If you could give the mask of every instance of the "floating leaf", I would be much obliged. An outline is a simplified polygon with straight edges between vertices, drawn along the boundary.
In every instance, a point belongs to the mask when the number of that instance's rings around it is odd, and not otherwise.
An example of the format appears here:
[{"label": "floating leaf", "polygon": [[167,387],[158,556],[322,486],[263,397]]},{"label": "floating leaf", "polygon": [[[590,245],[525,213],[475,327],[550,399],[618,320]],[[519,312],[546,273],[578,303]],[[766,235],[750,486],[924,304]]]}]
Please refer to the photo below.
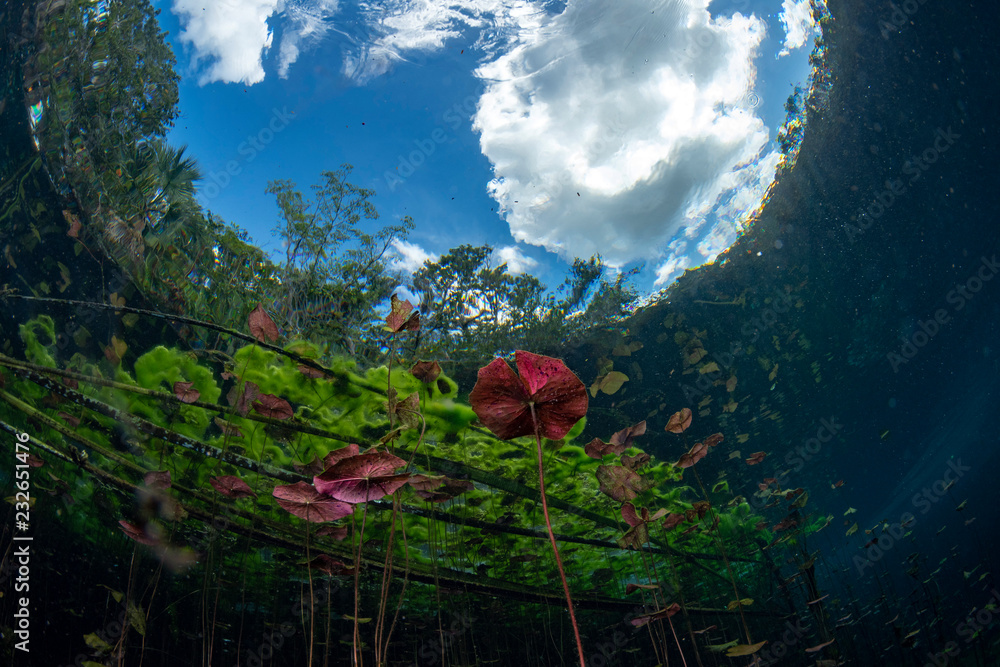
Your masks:
[{"label": "floating leaf", "polygon": [[600,491],[617,501],[621,502],[630,501],[647,488],[641,477],[633,471],[621,466],[602,465],[597,468],[596,475],[600,485]]},{"label": "floating leaf", "polygon": [[750,458],[746,459],[747,465],[756,465],[762,462],[766,456],[766,452],[761,451],[751,454]]},{"label": "floating leaf", "polygon": [[85,643],[90,647],[100,652],[108,652],[112,650],[112,646],[109,644],[95,633],[91,633],[83,636]]},{"label": "floating leaf", "polygon": [[670,417],[666,426],[665,430],[672,433],[678,434],[684,431],[691,425],[692,419],[692,411],[688,408],[683,408]]},{"label": "floating leaf", "polygon": [[127,614],[130,625],[142,636],[145,636],[146,628],[146,619],[140,608],[135,605],[132,601],[129,601],[127,608]]},{"label": "floating leaf", "polygon": [[721,371],[716,361],[711,361],[706,364],[699,369],[699,374],[706,374]]},{"label": "floating leaf", "polygon": [[346,503],[356,504],[381,498],[394,492],[408,482],[411,476],[407,474],[393,474],[394,470],[406,465],[405,461],[387,452],[369,451],[364,453],[341,460],[320,475],[314,478],[314,483],[319,492]]},{"label": "floating leaf", "polygon": [[667,530],[671,530],[686,520],[685,514],[678,514],[672,513],[667,515],[662,524],[663,528]]},{"label": "floating leaf", "polygon": [[728,649],[727,654],[726,652],[727,657],[735,657],[752,655],[760,650],[767,642],[767,640],[751,645],[745,645],[739,644]]},{"label": "floating leaf", "polygon": [[200,392],[192,387],[194,387],[194,382],[181,382],[179,381],[174,383],[173,387],[173,391],[176,397],[182,402],[190,404],[196,402],[200,396]]},{"label": "floating leaf", "polygon": [[275,419],[282,420],[288,419],[292,417],[294,412],[290,404],[285,399],[269,394],[259,394],[258,400],[254,401],[252,405],[254,410],[263,416]]},{"label": "floating leaf", "polygon": [[598,377],[590,388],[590,392],[591,396],[595,396],[600,391],[609,395],[616,393],[629,379],[627,375],[618,371],[611,371],[605,375]]},{"label": "floating leaf", "polygon": [[272,494],[280,505],[287,511],[308,521],[315,522],[333,521],[349,515],[353,512],[353,506],[345,502],[340,502],[320,493],[311,485],[302,481],[294,484],[275,487]]},{"label": "floating leaf", "polygon": [[570,371],[562,361],[554,358],[516,350],[515,360],[519,375],[515,373],[503,359],[497,358],[487,366],[479,370],[477,382],[469,397],[470,404],[483,424],[498,437],[505,440],[535,434],[537,429],[539,436],[558,441],[587,413],[588,401],[585,387],[578,377]]},{"label": "floating leaf", "polygon": [[631,527],[622,537],[617,540],[618,546],[623,549],[628,549],[641,550],[643,545],[649,540],[648,527],[646,523],[640,522]]},{"label": "floating leaf", "polygon": [[251,333],[258,341],[265,342],[272,342],[278,340],[280,335],[277,327],[259,303],[254,310],[248,315],[248,326]]},{"label": "floating leaf", "polygon": [[441,368],[437,361],[425,362],[427,361],[418,361],[410,370],[411,374],[423,383],[428,384],[433,382],[441,375]]},{"label": "floating leaf", "polygon": [[733,392],[737,385],[737,380],[736,376],[731,376],[727,381],[725,385],[727,392]]},{"label": "floating leaf", "polygon": [[750,598],[742,598],[744,599],[730,601],[727,605],[727,609],[731,611],[736,609],[742,606],[744,607],[752,605],[754,601]]},{"label": "floating leaf", "polygon": [[854,523],[846,532],[845,536],[850,536],[854,534],[858,531],[859,525],[858,527],[858,523]]},{"label": "floating leaf", "polygon": [[386,318],[386,326],[388,330],[396,333],[406,330],[415,330],[419,328],[419,311],[414,311],[414,306],[407,300],[400,300],[394,293],[391,297],[391,312]]},{"label": "floating leaf", "polygon": [[626,585],[626,589],[625,594],[628,595],[637,590],[657,590],[660,588],[658,585],[650,584],[642,584],[630,583]]},{"label": "floating leaf", "polygon": [[228,475],[217,477],[211,477],[209,481],[213,488],[219,493],[228,497],[237,498],[251,497],[256,495],[246,482],[236,476]]},{"label": "floating leaf", "polygon": [[[810,653],[818,652],[825,647],[830,645],[834,643],[837,639],[832,639],[828,641],[805,649],[805,652]],[[914,632],[910,634],[915,634]]]}]

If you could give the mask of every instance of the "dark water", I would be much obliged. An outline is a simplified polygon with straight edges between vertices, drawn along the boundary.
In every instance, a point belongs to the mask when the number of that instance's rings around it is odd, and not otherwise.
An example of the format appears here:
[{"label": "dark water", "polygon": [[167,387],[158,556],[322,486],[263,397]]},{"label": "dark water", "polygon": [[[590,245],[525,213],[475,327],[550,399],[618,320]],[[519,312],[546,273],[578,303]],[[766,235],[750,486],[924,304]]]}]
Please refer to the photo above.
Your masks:
[{"label": "dark water", "polygon": [[[608,357],[631,378],[619,392],[594,396],[579,446],[646,419],[649,431],[634,443],[658,461],[675,462],[693,443],[719,431],[726,439],[694,468],[708,489],[724,479],[729,486],[708,496],[724,519],[722,537],[729,568],[708,524],[682,540],[658,530],[646,554],[614,547],[625,528],[617,504],[598,493],[591,466],[576,481],[559,472],[587,457],[562,452],[546,461],[552,495],[611,520],[611,526],[563,507],[551,508],[568,572],[588,665],[753,664],[706,646],[765,641],[759,664],[996,665],[1000,596],[993,573],[996,567],[1000,300],[996,115],[996,6],[929,0],[899,5],[912,10],[894,31],[884,29],[899,7],[888,3],[830,2],[834,22],[825,32],[833,89],[810,123],[794,170],[782,176],[754,228],[717,264],[688,273],[659,302],[559,353],[588,385]],[[275,471],[220,464],[182,438],[223,443],[221,432],[185,407],[107,387],[83,392],[120,411],[102,415],[79,394],[60,394],[15,360],[116,377],[103,350],[113,335],[129,342],[124,370],[158,344],[183,350],[150,363],[173,382],[169,367],[213,369],[220,405],[229,389],[220,358],[184,356],[207,339],[192,324],[145,315],[128,327],[120,311],[7,296],[1,316],[5,400],[1,405],[4,498],[16,492],[16,432],[34,436],[29,447],[46,465],[28,468],[34,497],[29,531],[19,531],[14,504],[3,504],[2,653],[23,665],[296,665],[351,664],[356,596],[353,577],[327,577],[305,567],[305,522],[280,513],[268,489],[308,477],[274,456]],[[405,495],[412,562],[404,591],[399,549],[387,599],[381,599],[385,551],[378,542],[365,547],[357,594],[361,655],[373,665],[379,608],[399,616],[385,655],[387,665],[579,664],[565,602],[537,501],[533,443],[509,448],[478,432],[438,425],[425,469],[476,482],[477,491],[434,510]],[[0,224],[4,285],[25,296],[108,304],[112,293],[126,295],[130,306],[167,311],[170,291],[142,288],[98,247],[78,250],[63,212],[88,217],[87,199],[57,167],[59,147],[36,150],[28,120],[36,40],[17,5],[2,9],[3,80]],[[361,382],[341,373],[325,389],[332,404],[362,403],[355,418],[327,419],[287,382],[304,425],[348,432],[350,440],[373,444],[385,433],[384,397],[359,398]],[[235,501],[211,492],[207,477],[237,472],[261,492],[256,499]],[[674,487],[687,507],[704,496],[690,470],[642,499],[654,512]],[[41,314],[53,317],[52,364],[33,354],[23,326]],[[312,537],[308,551],[354,563],[352,543]],[[154,546],[139,545],[122,532],[119,520],[162,526]],[[685,612],[638,630],[628,620],[678,601]],[[369,507],[372,535],[385,544],[389,512],[386,502]],[[664,431],[669,415],[687,406],[694,423],[681,437]],[[171,491],[149,491],[141,471],[171,469]],[[143,434],[122,419],[134,411],[169,431]],[[626,583],[664,582],[660,599],[625,592]],[[301,442],[271,423],[258,436],[269,444]],[[729,610],[734,584],[753,604]],[[460,375],[456,399],[465,403],[473,382]],[[182,503],[188,516],[176,517],[165,494]],[[770,497],[754,495],[768,477]],[[756,451],[767,454],[759,464],[746,465]],[[255,457],[252,445],[229,451]],[[30,654],[15,647],[30,637]],[[83,325],[92,340],[74,338]],[[427,400],[448,405],[439,391]]]}]

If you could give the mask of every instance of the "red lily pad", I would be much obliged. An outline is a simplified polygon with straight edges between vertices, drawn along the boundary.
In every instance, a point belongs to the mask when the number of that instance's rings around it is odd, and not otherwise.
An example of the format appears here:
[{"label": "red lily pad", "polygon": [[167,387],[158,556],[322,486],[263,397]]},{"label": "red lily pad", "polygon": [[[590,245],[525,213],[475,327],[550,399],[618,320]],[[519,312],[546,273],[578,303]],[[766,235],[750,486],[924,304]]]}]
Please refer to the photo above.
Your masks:
[{"label": "red lily pad", "polygon": [[749,465],[756,465],[762,462],[766,456],[766,452],[761,451],[751,454],[750,458],[746,459],[746,463]]},{"label": "red lily pad", "polygon": [[620,538],[617,541],[618,546],[623,549],[641,550],[643,545],[649,540],[648,524],[640,522],[634,525]]},{"label": "red lily pad", "polygon": [[275,487],[272,494],[280,505],[287,511],[308,521],[315,522],[334,521],[349,515],[353,512],[353,505],[344,502],[340,502],[320,493],[311,485],[303,481],[294,484]]},{"label": "red lily pad", "polygon": [[386,325],[389,330],[396,333],[406,330],[415,330],[419,328],[419,311],[414,311],[414,306],[407,300],[400,300],[394,293],[391,297],[391,312],[386,318]]},{"label": "red lily pad", "polygon": [[210,478],[210,483],[217,492],[228,497],[237,498],[251,497],[256,495],[245,481],[236,476],[230,475],[215,477]]},{"label": "red lily pad", "polygon": [[692,446],[690,450],[679,458],[679,459],[674,465],[679,468],[685,469],[691,467],[706,456],[708,452],[708,446],[703,442],[699,442]]},{"label": "red lily pad", "polygon": [[645,434],[646,430],[646,421],[644,420],[634,425],[619,431],[612,435],[609,442],[614,445],[620,446],[624,449],[631,447],[635,437]]},{"label": "red lily pad", "polygon": [[667,530],[671,530],[686,520],[685,514],[678,514],[672,513],[667,515],[662,524],[663,528]]},{"label": "red lily pad", "polygon": [[[586,388],[577,376],[570,371],[562,361],[554,358],[516,350],[515,360],[519,375],[515,373],[503,359],[498,358],[479,371],[477,383],[469,396],[470,403],[482,423],[498,437],[505,440],[535,434],[536,428],[540,436],[559,441],[586,414],[588,403]],[[532,405],[535,415],[533,420]]]},{"label": "red lily pad", "polygon": [[248,326],[251,333],[258,341],[267,342],[272,342],[277,340],[280,335],[277,327],[259,303],[256,308],[248,315]]},{"label": "red lily pad", "polygon": [[584,447],[585,454],[591,458],[599,460],[608,454],[618,454],[624,451],[625,447],[623,447],[604,442],[599,438],[595,438]]},{"label": "red lily pad", "polygon": [[406,465],[405,461],[387,452],[369,451],[364,453],[341,460],[320,475],[314,478],[314,484],[319,492],[341,501],[354,504],[381,498],[394,492],[403,486],[411,478],[410,474],[393,474],[394,470]]},{"label": "red lily pad", "polygon": [[684,431],[691,425],[692,419],[692,411],[688,408],[683,408],[670,417],[666,426],[665,430],[672,433],[678,434]]},{"label": "red lily pad", "polygon": [[441,375],[441,368],[437,361],[428,362],[424,361],[419,361],[410,369],[410,373],[419,380],[427,384],[434,382]]},{"label": "red lily pad", "polygon": [[714,447],[721,443],[724,438],[723,434],[719,433],[715,433],[706,438],[703,442],[709,447]]},{"label": "red lily pad", "polygon": [[635,456],[631,456],[623,454],[620,458],[622,465],[632,470],[637,470],[648,463],[651,459],[650,455],[643,452],[641,452]]},{"label": "red lily pad", "polygon": [[182,382],[178,381],[173,384],[173,391],[176,397],[182,402],[190,404],[196,402],[200,396],[200,392],[193,388],[195,383],[191,382]]},{"label": "red lily pad", "polygon": [[646,489],[646,485],[640,476],[633,471],[621,466],[600,465],[595,473],[600,485],[600,491],[617,501],[624,502],[634,499],[640,493]]},{"label": "red lily pad", "polygon": [[119,523],[123,532],[130,538],[140,543],[152,546],[158,544],[159,540],[155,537],[148,534],[146,530],[126,520],[120,520]]},{"label": "red lily pad", "polygon": [[263,416],[275,419],[282,420],[288,419],[292,417],[294,412],[290,404],[286,400],[276,396],[268,394],[260,394],[257,400],[252,404],[255,411]]},{"label": "red lily pad", "polygon": [[324,466],[323,471],[331,467],[340,461],[347,458],[358,455],[360,452],[360,447],[356,444],[350,444],[345,447],[335,450],[330,451],[323,460]]},{"label": "red lily pad", "polygon": [[261,394],[259,386],[252,382],[248,381],[244,383],[242,391],[240,391],[239,386],[234,386],[227,396],[227,398],[241,416],[246,416],[250,409],[251,405]]},{"label": "red lily pad", "polygon": [[144,482],[147,487],[158,489],[167,489],[171,487],[171,477],[169,471],[163,470],[165,471],[153,471],[147,472],[144,476]]}]

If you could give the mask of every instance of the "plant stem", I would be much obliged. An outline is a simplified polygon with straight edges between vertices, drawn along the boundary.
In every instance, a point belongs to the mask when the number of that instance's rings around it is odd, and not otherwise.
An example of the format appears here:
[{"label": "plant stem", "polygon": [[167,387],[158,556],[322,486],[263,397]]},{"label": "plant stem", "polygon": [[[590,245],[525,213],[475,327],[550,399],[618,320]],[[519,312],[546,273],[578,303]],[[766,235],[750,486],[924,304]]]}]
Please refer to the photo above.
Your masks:
[{"label": "plant stem", "polygon": [[552,527],[548,511],[544,483],[542,443],[534,403],[530,402],[530,407],[535,429],[539,480],[539,488],[541,497],[543,512],[552,548],[566,597],[571,624],[573,629],[581,667],[586,667],[580,634],[576,619],[570,592]]}]

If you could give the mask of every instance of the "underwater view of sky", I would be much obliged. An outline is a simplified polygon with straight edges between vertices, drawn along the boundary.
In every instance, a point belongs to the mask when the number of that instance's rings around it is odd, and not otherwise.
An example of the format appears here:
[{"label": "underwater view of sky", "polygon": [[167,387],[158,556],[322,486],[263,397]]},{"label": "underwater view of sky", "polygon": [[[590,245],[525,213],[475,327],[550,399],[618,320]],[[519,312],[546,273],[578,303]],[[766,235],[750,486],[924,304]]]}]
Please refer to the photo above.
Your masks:
[{"label": "underwater view of sky", "polygon": [[785,119],[784,103],[796,85],[809,86],[809,56],[818,32],[807,0],[712,2],[703,0],[536,2],[525,0],[393,0],[375,3],[331,0],[159,0],[154,3],[179,61],[181,115],[168,137],[173,144],[187,144],[204,174],[198,198],[215,214],[248,230],[254,242],[280,258],[281,242],[271,235],[280,217],[274,198],[265,192],[268,180],[291,179],[306,196],[323,171],[352,163],[351,182],[377,191],[374,201],[385,223],[410,215],[417,225],[407,240],[393,244],[392,266],[409,272],[459,244],[491,244],[510,272],[530,272],[550,286],[559,285],[572,258],[599,254],[613,270],[639,269],[634,283],[645,292],[662,288],[686,270],[711,261],[735,241],[748,216],[762,201],[780,159],[774,137]]}]

